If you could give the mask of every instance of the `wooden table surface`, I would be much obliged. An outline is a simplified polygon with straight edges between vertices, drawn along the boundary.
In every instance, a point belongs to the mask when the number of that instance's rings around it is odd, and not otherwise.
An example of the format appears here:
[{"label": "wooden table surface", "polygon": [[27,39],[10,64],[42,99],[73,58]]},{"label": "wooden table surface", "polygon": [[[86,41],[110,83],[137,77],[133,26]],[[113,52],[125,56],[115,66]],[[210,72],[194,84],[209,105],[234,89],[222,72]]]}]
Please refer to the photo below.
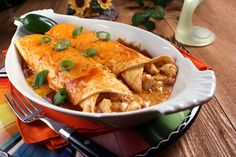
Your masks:
[{"label": "wooden table surface", "polygon": [[[216,74],[217,84],[215,95],[211,101],[204,105],[197,119],[188,131],[177,141],[167,149],[164,150],[156,156],[173,157],[180,157],[184,156],[189,157],[204,157],[219,157],[236,156],[236,101],[235,97],[236,91],[236,31],[234,30],[236,27],[236,22],[235,18],[236,14],[236,0],[206,0],[197,8],[194,14],[193,19],[194,24],[207,27],[213,31],[216,35],[216,39],[215,43],[209,46],[200,48],[196,47],[186,47],[191,53],[207,63],[213,68]],[[0,50],[8,48],[12,37],[16,28],[13,24],[13,16],[19,16],[29,11],[48,8],[53,8],[56,13],[66,13],[66,0],[28,0],[22,5],[0,12]],[[180,13],[181,12],[177,10],[167,12],[164,20],[157,22],[160,27],[153,32],[172,38],[174,34]],[[132,1],[118,0],[112,0],[119,13],[119,17],[117,21],[129,24],[131,23],[131,17],[135,11],[129,9],[128,6],[133,6],[136,4]],[[0,63],[3,63],[3,57],[0,56]]]}]

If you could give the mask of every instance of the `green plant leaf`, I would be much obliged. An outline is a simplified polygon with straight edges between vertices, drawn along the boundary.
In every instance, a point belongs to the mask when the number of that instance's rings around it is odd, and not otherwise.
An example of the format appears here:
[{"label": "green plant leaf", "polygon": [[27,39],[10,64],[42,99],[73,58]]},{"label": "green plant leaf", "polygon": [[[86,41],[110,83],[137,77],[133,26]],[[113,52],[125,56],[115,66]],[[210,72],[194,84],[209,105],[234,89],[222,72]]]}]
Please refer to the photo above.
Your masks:
[{"label": "green plant leaf", "polygon": [[173,0],[153,0],[154,4],[157,5],[164,7],[166,7],[168,3],[169,3]]},{"label": "green plant leaf", "polygon": [[164,18],[165,14],[165,12],[163,8],[162,7],[158,7],[156,8],[148,11],[146,12],[150,15],[149,16],[155,19],[160,20]]},{"label": "green plant leaf", "polygon": [[153,21],[149,20],[147,21],[146,21],[144,25],[147,30],[149,31],[153,31],[156,27],[155,23]]},{"label": "green plant leaf", "polygon": [[145,6],[144,1],[145,0],[135,0],[135,1],[140,7],[144,7]]},{"label": "green plant leaf", "polygon": [[135,13],[132,18],[132,24],[135,26],[139,26],[141,24],[145,23],[150,17],[148,12],[143,12],[145,13]]}]

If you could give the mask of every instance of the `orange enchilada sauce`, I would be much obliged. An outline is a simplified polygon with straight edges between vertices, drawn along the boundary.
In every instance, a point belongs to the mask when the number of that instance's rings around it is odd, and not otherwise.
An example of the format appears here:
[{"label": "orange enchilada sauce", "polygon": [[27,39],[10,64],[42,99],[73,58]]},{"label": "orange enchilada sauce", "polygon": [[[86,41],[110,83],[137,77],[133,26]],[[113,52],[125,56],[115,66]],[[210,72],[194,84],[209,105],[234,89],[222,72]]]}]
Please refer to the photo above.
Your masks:
[{"label": "orange enchilada sauce", "polygon": [[[66,39],[70,41],[73,47],[81,51],[82,52],[88,48],[92,47],[97,50],[96,54],[93,58],[95,61],[103,65],[108,69],[114,74],[118,77],[118,79],[122,80],[119,75],[122,71],[126,70],[127,67],[132,67],[133,63],[137,65],[144,62],[148,62],[151,57],[146,50],[142,50],[133,44],[127,43],[121,39],[115,40],[109,40],[105,42],[101,41],[95,36],[95,32],[90,31],[85,29],[81,32],[79,36],[71,38],[72,31],[78,26],[71,24],[66,23],[62,23],[55,26],[46,33],[47,35],[52,36],[55,40]],[[167,79],[160,81],[163,85],[156,90],[142,90],[141,94],[136,94],[139,96],[146,102],[151,106],[167,100],[172,91],[173,83],[171,84],[166,83],[168,76]],[[125,82],[125,80],[122,81],[128,86]]]},{"label": "orange enchilada sauce", "polygon": [[[156,90],[147,90],[149,91],[143,90],[142,93],[136,94],[134,95],[138,95],[145,103],[141,105],[141,108],[143,108],[151,106],[158,104],[167,100],[171,93],[172,92],[173,84],[170,85],[163,82],[166,80],[162,81],[162,86],[161,86]],[[54,94],[55,96],[56,92],[52,89],[50,88],[48,84],[45,84],[39,87],[40,88],[33,89],[35,92],[47,100],[51,103],[53,103]],[[26,80],[31,87],[32,85],[35,74],[28,65],[24,62],[23,61],[22,66],[23,70],[26,78]],[[82,111],[82,108],[78,105],[73,105],[67,101],[60,106],[69,109]],[[111,108],[113,113],[114,112],[121,112],[121,111],[118,106],[117,108],[116,106],[120,104],[118,103],[112,106]],[[132,44],[128,46],[131,48],[133,48]],[[144,55],[146,55],[146,52],[147,51],[142,51],[145,52]],[[118,77],[118,79],[123,80]],[[92,70],[91,74],[93,72]],[[160,74],[163,75],[165,74]],[[93,76],[88,76],[91,77]]]}]

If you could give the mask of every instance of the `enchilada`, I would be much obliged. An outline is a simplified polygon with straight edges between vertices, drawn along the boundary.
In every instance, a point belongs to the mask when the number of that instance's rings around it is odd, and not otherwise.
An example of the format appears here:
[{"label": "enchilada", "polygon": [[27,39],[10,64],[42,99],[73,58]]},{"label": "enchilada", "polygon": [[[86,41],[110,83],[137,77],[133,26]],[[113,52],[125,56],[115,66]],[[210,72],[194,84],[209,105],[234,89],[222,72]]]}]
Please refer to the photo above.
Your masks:
[{"label": "enchilada", "polygon": [[[19,38],[15,43],[22,57],[28,65],[34,74],[27,78],[28,82],[33,82],[32,79],[36,80],[38,75],[44,73],[47,79],[46,84],[33,85],[34,89],[43,96],[48,95],[51,89],[57,91],[57,95],[61,100],[66,94],[68,101],[74,105],[79,105],[82,109],[82,111],[89,112],[114,112],[127,111],[140,108],[142,101],[138,96],[133,95],[131,91],[120,81],[116,79],[115,75],[103,69],[101,65],[89,57],[85,56],[77,50],[68,46],[65,48],[66,42],[58,47],[58,43],[62,43],[62,41],[56,42],[44,35],[34,34]],[[51,88],[44,87],[48,85]],[[42,38],[45,41],[42,43]],[[63,63],[67,64],[62,65]]]},{"label": "enchilada", "polygon": [[71,41],[73,47],[82,52],[92,48],[97,53],[91,58],[101,64],[106,68],[116,75],[119,79],[123,80],[126,85],[135,93],[141,97],[149,106],[157,104],[166,100],[171,92],[176,79],[178,69],[173,58],[169,56],[159,56],[152,59],[144,55],[138,51],[118,41],[112,40],[110,38],[111,35],[107,32],[100,31],[98,32],[92,32],[85,29],[81,26],[77,26],[69,23],[61,23],[54,26],[45,34],[52,37],[57,40],[65,39]]},{"label": "enchilada", "polygon": [[[110,34],[102,32],[96,33],[87,30],[82,27],[66,23],[62,23],[55,26],[44,35],[35,34],[22,37],[16,41],[16,46],[28,66],[34,72],[31,76],[27,78],[27,82],[33,85],[35,92],[42,96],[47,98],[48,95],[52,95],[51,92],[54,91],[54,99],[49,101],[57,105],[57,96],[64,101],[66,95],[68,100],[71,104],[79,106],[79,110],[86,112],[120,112],[136,110],[154,105],[165,101],[171,93],[176,77],[178,71],[173,58],[169,56],[160,56],[152,59],[144,55],[136,50],[110,38]],[[44,74],[47,78],[46,83],[35,87],[34,84],[38,74]],[[38,78],[39,82],[43,80]]]},{"label": "enchilada", "polygon": [[[92,49],[97,52],[92,58],[97,62],[101,64],[108,69],[118,77],[119,77],[136,93],[140,93],[157,88],[163,88],[164,85],[161,85],[159,81],[164,81],[169,83],[166,84],[173,85],[177,74],[177,68],[175,62],[173,58],[169,56],[160,56],[152,59],[145,56],[133,49],[128,47],[121,43],[117,41],[110,39],[110,35],[108,32],[100,31],[95,33],[87,30],[82,27],[67,23],[61,23],[54,26],[45,34],[52,37],[56,40],[66,39],[71,42],[73,47],[82,52],[86,52],[88,49]],[[147,82],[152,83],[152,85],[147,85]]]}]

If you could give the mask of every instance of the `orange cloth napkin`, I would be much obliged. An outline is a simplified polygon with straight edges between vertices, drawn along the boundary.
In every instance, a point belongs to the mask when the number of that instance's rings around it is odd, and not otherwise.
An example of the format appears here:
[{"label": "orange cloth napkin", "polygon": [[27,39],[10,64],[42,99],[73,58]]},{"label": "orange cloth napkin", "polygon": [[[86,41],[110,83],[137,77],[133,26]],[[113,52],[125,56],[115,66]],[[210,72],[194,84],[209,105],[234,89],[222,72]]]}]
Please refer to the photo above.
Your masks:
[{"label": "orange cloth napkin", "polygon": [[[40,121],[36,121],[32,123],[28,124],[25,124],[19,120],[18,121],[18,127],[23,139],[27,143],[32,143],[43,142],[50,150],[57,149],[63,147],[67,145],[67,142],[51,129],[44,123]],[[52,118],[69,126],[79,131],[80,133],[90,135],[94,135],[108,132],[114,130],[114,128],[109,127],[105,126],[77,117],[70,115],[68,115],[40,106],[45,112],[47,116]],[[211,70],[212,68],[208,65],[207,64],[188,53],[181,49],[177,47],[177,48],[183,56],[189,58],[193,63],[199,70]],[[15,88],[11,85],[10,84],[11,90],[11,92]]]},{"label": "orange cloth napkin", "polygon": [[183,56],[190,59],[196,67],[200,70],[212,70],[212,68],[204,62],[201,60],[195,57],[189,53],[186,52],[182,49],[178,47],[176,47]]},{"label": "orange cloth napkin", "polygon": [[[27,143],[33,143],[42,142],[51,150],[60,148],[67,145],[67,142],[55,132],[51,129],[44,123],[41,121],[37,121],[27,124],[24,123],[18,119],[18,127],[23,139]],[[113,128],[92,122],[72,115],[64,114],[60,112],[53,110],[47,108],[39,105],[45,112],[45,115],[67,125],[76,130],[79,130],[80,133],[88,135],[95,135],[103,133],[114,130]],[[24,99],[21,93],[15,89],[13,85],[10,85],[11,93],[14,95],[16,92]]]}]

